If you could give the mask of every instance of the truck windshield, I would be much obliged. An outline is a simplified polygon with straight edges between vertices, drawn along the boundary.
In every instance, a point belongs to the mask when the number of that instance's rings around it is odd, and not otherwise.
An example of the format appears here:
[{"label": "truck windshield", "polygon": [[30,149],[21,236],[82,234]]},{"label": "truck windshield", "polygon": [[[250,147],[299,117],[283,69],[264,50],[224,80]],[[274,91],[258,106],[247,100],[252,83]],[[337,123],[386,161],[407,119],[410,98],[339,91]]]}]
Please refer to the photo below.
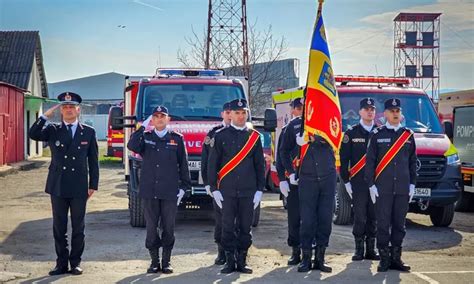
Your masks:
[{"label": "truck windshield", "polygon": [[140,86],[139,95],[140,100],[137,109],[138,118],[145,119],[149,116],[154,108],[159,105],[167,107],[172,120],[222,120],[220,115],[224,103],[228,102],[235,99],[244,98],[243,89],[238,85],[199,84],[144,84]]},{"label": "truck windshield", "polygon": [[343,131],[345,131],[349,125],[353,125],[358,123],[360,119],[359,112],[359,104],[361,99],[370,97],[376,101],[376,115],[375,124],[380,125],[385,124],[386,121],[383,114],[385,100],[392,98],[396,98],[400,99],[402,107],[402,125],[407,127],[416,132],[427,133],[435,133],[442,134],[443,132],[442,128],[430,99],[426,96],[411,94],[363,93],[358,93],[340,92],[339,94],[341,105],[343,125]]}]

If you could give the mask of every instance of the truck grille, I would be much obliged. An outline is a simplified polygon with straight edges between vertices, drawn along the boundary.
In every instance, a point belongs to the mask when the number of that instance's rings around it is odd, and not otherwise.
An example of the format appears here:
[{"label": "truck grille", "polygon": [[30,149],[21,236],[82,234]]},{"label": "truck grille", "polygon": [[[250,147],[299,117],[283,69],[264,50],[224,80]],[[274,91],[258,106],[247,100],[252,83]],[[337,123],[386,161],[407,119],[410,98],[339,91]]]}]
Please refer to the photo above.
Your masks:
[{"label": "truck grille", "polygon": [[446,166],[446,158],[443,156],[418,156],[419,163],[417,160],[417,169],[418,179],[424,181],[430,181],[439,179],[443,176]]}]

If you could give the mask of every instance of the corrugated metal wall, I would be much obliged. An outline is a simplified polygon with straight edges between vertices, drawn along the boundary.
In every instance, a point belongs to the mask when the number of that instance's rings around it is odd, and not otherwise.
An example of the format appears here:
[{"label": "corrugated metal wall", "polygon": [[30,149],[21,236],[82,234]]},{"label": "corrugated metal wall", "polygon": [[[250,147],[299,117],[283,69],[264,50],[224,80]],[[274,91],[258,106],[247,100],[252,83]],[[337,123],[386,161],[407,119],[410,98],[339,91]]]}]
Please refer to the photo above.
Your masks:
[{"label": "corrugated metal wall", "polygon": [[22,161],[24,158],[24,118],[23,114],[24,108],[24,100],[23,93],[15,87],[8,85],[0,84],[0,137],[2,140],[0,143],[0,165]]}]

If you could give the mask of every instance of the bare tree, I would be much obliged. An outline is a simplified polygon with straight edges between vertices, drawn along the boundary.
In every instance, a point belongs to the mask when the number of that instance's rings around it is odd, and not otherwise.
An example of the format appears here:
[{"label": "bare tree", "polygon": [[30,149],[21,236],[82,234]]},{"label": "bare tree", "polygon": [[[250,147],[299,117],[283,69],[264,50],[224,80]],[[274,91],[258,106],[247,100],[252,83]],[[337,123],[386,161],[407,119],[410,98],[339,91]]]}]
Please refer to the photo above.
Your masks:
[{"label": "bare tree", "polygon": [[[252,102],[251,107],[253,112],[258,115],[262,114],[265,108],[271,106],[271,100],[270,93],[280,87],[279,83],[287,77],[283,69],[279,70],[274,67],[275,62],[282,59],[287,50],[287,46],[284,36],[274,39],[271,25],[262,31],[256,30],[256,24],[253,24],[249,29],[248,47],[249,53],[249,78],[250,98]],[[185,67],[197,67],[202,68],[205,66],[206,50],[206,32],[204,31],[201,36],[192,29],[192,37],[184,37],[189,47],[187,50],[179,49],[177,53],[177,58],[181,65]],[[234,76],[243,76],[242,59],[238,61],[234,58],[215,58],[219,55],[222,56],[226,53],[213,53],[210,62],[212,62],[212,68],[222,68],[226,70],[226,74]],[[221,66],[222,62],[235,62],[230,66]]]}]

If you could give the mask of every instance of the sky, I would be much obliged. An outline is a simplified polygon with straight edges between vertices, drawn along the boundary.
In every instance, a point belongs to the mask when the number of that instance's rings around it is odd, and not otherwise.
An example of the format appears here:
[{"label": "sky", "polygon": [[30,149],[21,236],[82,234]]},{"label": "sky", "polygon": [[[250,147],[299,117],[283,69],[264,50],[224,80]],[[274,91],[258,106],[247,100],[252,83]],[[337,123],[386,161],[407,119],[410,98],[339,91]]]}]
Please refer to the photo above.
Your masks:
[{"label": "sky", "polygon": [[[36,30],[40,32],[47,81],[50,83],[114,71],[129,75],[152,75],[156,67],[178,67],[177,50],[190,48],[184,38],[191,37],[193,28],[197,33],[205,32],[207,24],[208,0],[0,0],[0,30]],[[325,0],[323,14],[335,74],[370,75],[393,76],[393,19],[399,12],[443,12],[441,18],[441,48],[440,81],[441,89],[474,89],[474,0]],[[287,51],[283,58],[296,58],[300,60],[300,72],[301,84],[305,84],[311,35],[316,15],[317,0],[247,0],[247,15],[249,24],[255,24],[256,30],[264,30],[271,26],[275,38],[285,37]]]}]

